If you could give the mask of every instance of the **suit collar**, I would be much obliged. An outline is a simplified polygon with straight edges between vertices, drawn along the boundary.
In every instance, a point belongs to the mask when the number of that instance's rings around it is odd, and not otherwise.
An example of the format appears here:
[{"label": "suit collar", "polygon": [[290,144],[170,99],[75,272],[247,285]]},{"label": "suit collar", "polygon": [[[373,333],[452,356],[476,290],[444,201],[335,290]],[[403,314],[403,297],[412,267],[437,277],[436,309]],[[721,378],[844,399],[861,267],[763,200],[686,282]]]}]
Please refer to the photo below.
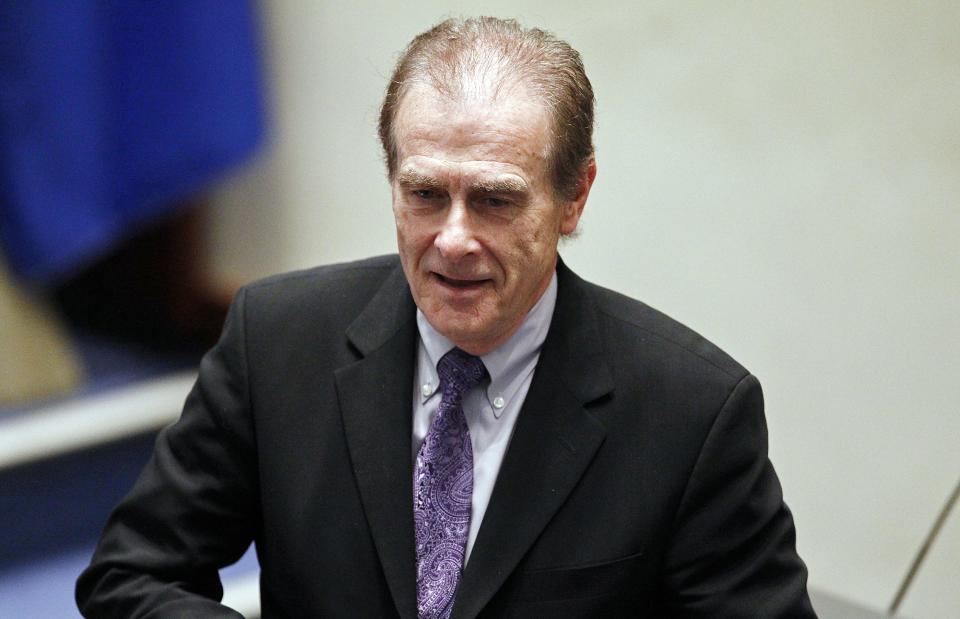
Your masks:
[{"label": "suit collar", "polygon": [[398,260],[395,267],[370,301],[345,331],[350,342],[365,356],[395,337],[400,329],[413,322],[416,308],[409,290],[409,286]]},{"label": "suit collar", "polygon": [[583,405],[599,398],[612,391],[614,385],[612,375],[607,364],[607,354],[603,348],[600,327],[600,314],[593,297],[588,290],[590,285],[570,270],[562,260],[558,260],[558,294],[557,305],[550,332],[545,343],[543,356],[554,372],[559,372],[565,385]]}]

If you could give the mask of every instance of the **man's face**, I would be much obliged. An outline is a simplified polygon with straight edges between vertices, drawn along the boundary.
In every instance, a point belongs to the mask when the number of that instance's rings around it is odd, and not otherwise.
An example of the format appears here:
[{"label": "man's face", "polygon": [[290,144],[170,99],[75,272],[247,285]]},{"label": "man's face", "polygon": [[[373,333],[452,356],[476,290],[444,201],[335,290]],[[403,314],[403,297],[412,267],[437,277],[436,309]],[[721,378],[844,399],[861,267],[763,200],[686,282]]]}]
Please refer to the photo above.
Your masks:
[{"label": "man's face", "polygon": [[509,338],[547,287],[556,264],[558,238],[575,230],[586,197],[558,203],[552,190],[547,165],[550,126],[548,113],[533,98],[514,95],[491,101],[487,96],[453,101],[420,84],[407,92],[401,103],[393,126],[399,154],[392,189],[400,258],[415,301],[432,326],[465,351],[479,355],[491,351]]}]

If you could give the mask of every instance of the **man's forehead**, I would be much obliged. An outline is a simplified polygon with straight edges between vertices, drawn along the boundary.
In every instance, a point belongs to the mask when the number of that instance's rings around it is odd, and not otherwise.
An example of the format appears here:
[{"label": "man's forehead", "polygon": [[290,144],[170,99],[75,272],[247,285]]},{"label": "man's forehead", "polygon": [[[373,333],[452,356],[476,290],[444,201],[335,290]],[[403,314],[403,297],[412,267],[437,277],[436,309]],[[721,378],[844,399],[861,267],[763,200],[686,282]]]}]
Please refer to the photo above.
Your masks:
[{"label": "man's forehead", "polygon": [[495,130],[499,124],[517,124],[531,131],[547,131],[549,126],[550,110],[542,98],[531,93],[524,88],[515,88],[504,91],[483,92],[473,91],[466,93],[457,91],[450,93],[441,92],[427,84],[419,83],[411,86],[402,97],[397,108],[398,120],[402,123],[420,120],[439,127],[471,124],[477,127]]},{"label": "man's forehead", "polygon": [[[550,141],[549,125],[536,109],[525,106],[491,109],[481,105],[470,107],[452,107],[412,98],[403,102],[394,131],[399,159],[398,173],[410,158],[422,156],[435,159],[442,163],[474,162],[479,168],[486,164],[490,167],[517,166],[522,168],[543,165],[548,158]],[[424,160],[417,167],[436,166]]]}]

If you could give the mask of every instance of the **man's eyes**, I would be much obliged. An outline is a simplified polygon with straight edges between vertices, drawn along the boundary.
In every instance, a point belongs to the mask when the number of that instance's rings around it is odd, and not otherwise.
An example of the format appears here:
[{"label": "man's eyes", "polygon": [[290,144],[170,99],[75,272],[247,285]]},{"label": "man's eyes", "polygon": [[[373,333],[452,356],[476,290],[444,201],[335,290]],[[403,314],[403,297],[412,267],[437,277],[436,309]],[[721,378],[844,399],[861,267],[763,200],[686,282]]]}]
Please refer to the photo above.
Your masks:
[{"label": "man's eyes", "polygon": [[[477,206],[495,209],[499,209],[512,205],[513,201],[507,198],[491,195],[481,195],[470,199],[470,202]],[[411,189],[410,194],[415,201],[424,202],[433,202],[447,199],[447,195],[442,191],[434,189]]]}]

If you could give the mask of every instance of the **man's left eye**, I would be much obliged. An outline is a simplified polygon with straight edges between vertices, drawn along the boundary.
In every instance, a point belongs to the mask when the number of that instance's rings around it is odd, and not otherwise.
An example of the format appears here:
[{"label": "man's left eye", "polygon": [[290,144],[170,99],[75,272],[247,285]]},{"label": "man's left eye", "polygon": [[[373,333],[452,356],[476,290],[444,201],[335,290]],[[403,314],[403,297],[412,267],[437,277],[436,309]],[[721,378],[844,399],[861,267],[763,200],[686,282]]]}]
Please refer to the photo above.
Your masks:
[{"label": "man's left eye", "polygon": [[478,202],[482,205],[487,207],[496,208],[502,208],[507,206],[511,203],[509,201],[501,198],[489,196],[481,198]]},{"label": "man's left eye", "polygon": [[413,190],[412,193],[415,197],[421,200],[430,200],[438,198],[439,196],[438,192],[434,190],[430,189],[419,189],[417,190]]}]

